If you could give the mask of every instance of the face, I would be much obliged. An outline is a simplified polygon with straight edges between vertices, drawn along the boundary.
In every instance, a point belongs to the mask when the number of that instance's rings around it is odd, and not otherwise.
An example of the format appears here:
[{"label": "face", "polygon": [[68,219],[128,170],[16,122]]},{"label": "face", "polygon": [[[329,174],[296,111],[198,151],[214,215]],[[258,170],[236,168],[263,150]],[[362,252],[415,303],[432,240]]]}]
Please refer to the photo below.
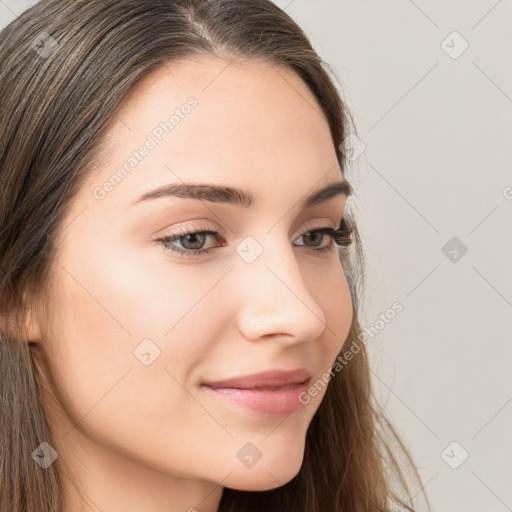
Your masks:
[{"label": "face", "polygon": [[[311,231],[338,227],[348,199],[341,193],[305,209],[303,199],[330,182],[343,182],[326,118],[304,83],[291,70],[258,62],[235,65],[208,59],[175,63],[152,73],[131,91],[107,133],[111,152],[92,170],[65,216],[52,278],[50,317],[34,321],[31,337],[39,346],[57,406],[53,418],[64,458],[78,452],[88,468],[108,467],[121,473],[128,467],[190,480],[198,479],[237,489],[264,490],[284,485],[297,474],[302,464],[306,431],[325,394],[325,385],[305,404],[297,407],[297,387],[284,391],[240,390],[244,382],[214,390],[203,385],[269,370],[304,370],[310,377],[309,384],[319,381],[335,360],[347,336],[352,318],[351,297],[335,244],[329,235]],[[251,206],[227,202],[225,194],[192,197],[160,194],[140,200],[141,196],[163,186],[188,183],[217,185],[243,189],[253,196]]]}]

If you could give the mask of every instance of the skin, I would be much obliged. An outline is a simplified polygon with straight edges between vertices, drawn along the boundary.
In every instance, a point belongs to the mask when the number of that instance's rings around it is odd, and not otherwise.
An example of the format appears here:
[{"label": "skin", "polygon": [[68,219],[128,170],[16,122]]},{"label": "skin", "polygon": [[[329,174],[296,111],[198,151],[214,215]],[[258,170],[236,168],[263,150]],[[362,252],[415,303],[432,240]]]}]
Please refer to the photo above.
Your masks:
[{"label": "skin", "polygon": [[[55,436],[54,448],[85,497],[84,510],[139,512],[217,511],[223,487],[245,490],[268,490],[285,484],[297,474],[302,464],[306,431],[326,391],[325,385],[311,401],[287,417],[271,417],[211,396],[199,386],[205,380],[216,380],[273,369],[308,368],[316,382],[331,367],[349,332],[353,312],[348,285],[334,244],[325,254],[316,253],[315,245],[329,245],[330,237],[308,243],[300,234],[307,230],[338,226],[347,203],[343,194],[309,210],[299,210],[298,203],[306,194],[328,182],[342,180],[327,121],[306,85],[291,70],[256,61],[233,64],[210,58],[183,61],[158,69],[133,88],[107,133],[111,151],[90,173],[66,213],[51,278],[51,298],[46,316],[33,309],[28,322],[28,340],[36,343],[36,354],[45,376],[44,400]],[[256,197],[255,210],[192,199],[166,197],[129,205],[144,193],[162,184],[193,180],[244,187]],[[101,201],[92,195],[145,141],[152,130],[192,95],[199,104]],[[207,236],[202,247],[212,248],[210,254],[184,259],[153,241],[175,231],[177,227],[219,230],[219,238]],[[235,247],[251,235],[264,250],[250,265],[239,256]],[[160,349],[160,355],[147,367],[133,354],[138,345],[148,337]],[[250,441],[263,455],[250,469],[237,458],[237,452]],[[78,494],[65,478],[66,512],[82,510]],[[175,246],[189,248],[183,237]]]}]

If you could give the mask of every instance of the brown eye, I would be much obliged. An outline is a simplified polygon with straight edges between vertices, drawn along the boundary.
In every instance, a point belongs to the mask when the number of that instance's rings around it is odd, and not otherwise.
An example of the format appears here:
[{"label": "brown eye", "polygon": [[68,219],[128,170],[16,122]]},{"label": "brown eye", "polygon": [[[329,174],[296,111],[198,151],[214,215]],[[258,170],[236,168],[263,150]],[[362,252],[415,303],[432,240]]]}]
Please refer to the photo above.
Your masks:
[{"label": "brown eye", "polygon": [[206,239],[206,234],[198,232],[199,233],[191,233],[181,236],[177,239],[182,245],[184,249],[193,250],[201,249]]},{"label": "brown eye", "polygon": [[312,245],[310,246],[316,247],[321,244],[322,241],[326,233],[322,232],[319,230],[315,231],[310,231],[301,236],[303,236],[305,241],[311,241],[312,239]]},{"label": "brown eye", "polygon": [[[189,230],[179,229],[177,232],[156,240],[155,242],[164,246],[165,250],[178,253],[182,256],[195,256],[201,254],[208,254],[210,249],[202,249],[208,236],[218,237],[218,232],[211,230]],[[181,246],[175,244],[179,242]]]}]

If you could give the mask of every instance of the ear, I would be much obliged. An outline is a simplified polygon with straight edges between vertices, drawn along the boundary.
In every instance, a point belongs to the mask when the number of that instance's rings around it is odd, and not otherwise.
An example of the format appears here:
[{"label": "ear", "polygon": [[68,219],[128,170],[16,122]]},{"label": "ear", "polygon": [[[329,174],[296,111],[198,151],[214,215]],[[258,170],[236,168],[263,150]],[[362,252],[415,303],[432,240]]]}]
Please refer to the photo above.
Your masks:
[{"label": "ear", "polygon": [[41,339],[41,335],[40,322],[35,310],[32,305],[28,305],[25,316],[25,341],[30,342],[37,343]]},{"label": "ear", "polygon": [[[24,316],[24,331],[23,335],[24,341],[29,342],[35,342],[39,341],[40,337],[40,331],[38,322],[36,320],[35,315],[32,314],[31,308],[28,308]],[[15,324],[14,319],[10,315],[0,314],[0,328],[8,333],[14,334],[15,330]]]}]

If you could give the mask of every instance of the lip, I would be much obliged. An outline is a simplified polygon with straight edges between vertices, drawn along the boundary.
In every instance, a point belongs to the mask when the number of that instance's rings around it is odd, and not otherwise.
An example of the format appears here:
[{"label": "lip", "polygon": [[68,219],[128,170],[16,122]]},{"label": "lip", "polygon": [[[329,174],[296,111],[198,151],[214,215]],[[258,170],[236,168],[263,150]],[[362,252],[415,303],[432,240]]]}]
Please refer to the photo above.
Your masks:
[{"label": "lip", "polygon": [[216,381],[208,382],[203,382],[203,385],[215,388],[257,389],[261,390],[268,389],[274,389],[293,384],[300,384],[310,378],[311,374],[305,369],[302,368],[288,371],[282,370],[268,370],[263,372]]},{"label": "lip", "polygon": [[266,416],[281,416],[290,414],[300,408],[304,404],[298,399],[301,393],[306,392],[311,375],[307,370],[303,369],[288,371],[272,370],[250,375],[232,378],[225,380],[203,383],[202,388],[207,392],[236,404],[247,407]]}]

